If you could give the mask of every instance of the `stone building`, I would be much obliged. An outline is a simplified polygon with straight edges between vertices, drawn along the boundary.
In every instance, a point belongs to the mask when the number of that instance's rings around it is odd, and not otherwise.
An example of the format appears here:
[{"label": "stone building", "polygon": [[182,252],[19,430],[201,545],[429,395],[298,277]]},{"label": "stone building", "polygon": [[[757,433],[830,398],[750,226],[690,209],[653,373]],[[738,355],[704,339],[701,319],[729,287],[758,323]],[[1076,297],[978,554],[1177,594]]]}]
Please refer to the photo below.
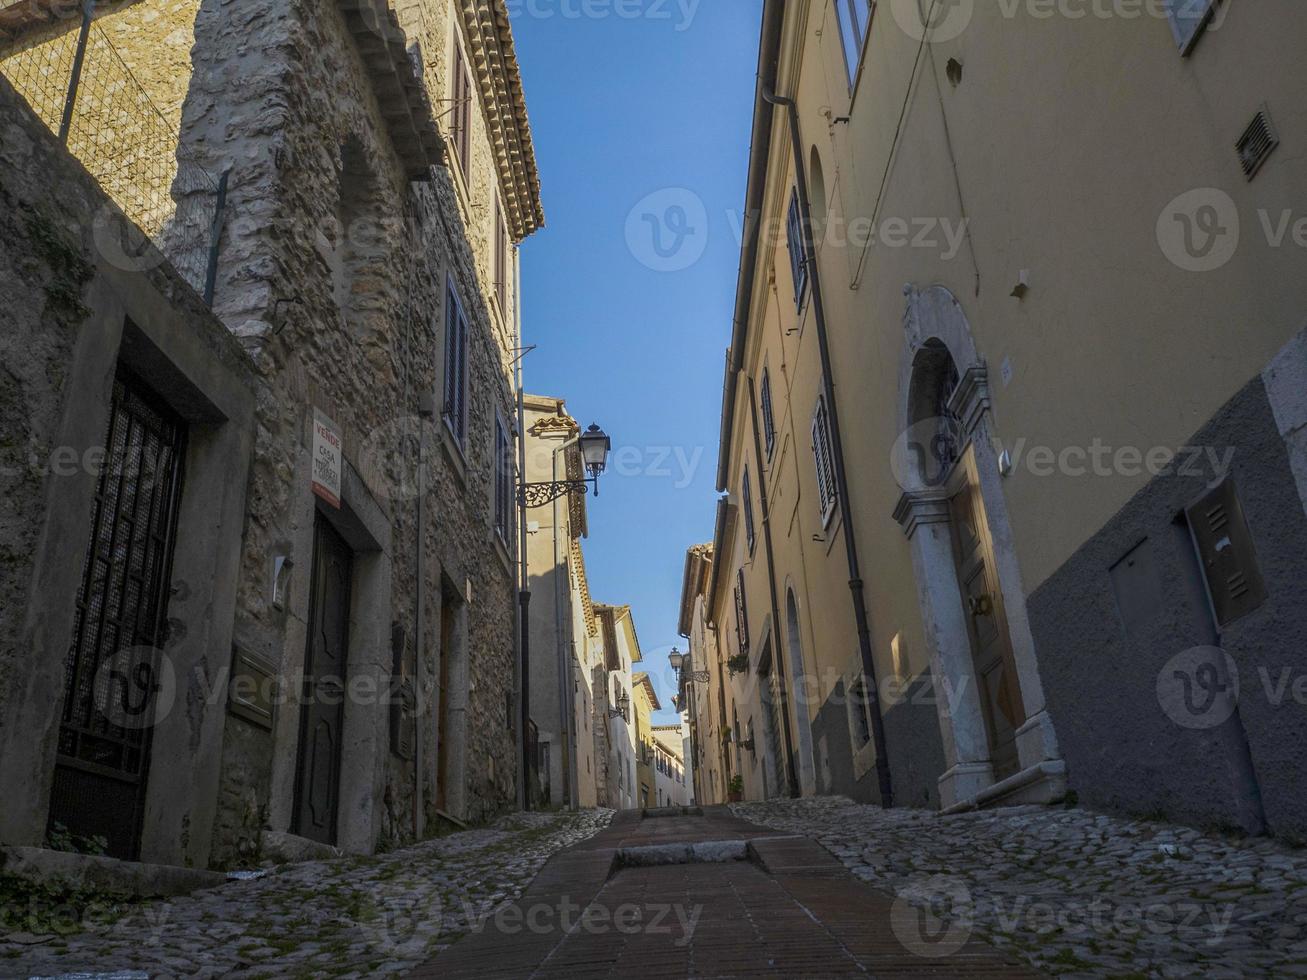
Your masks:
[{"label": "stone building", "polygon": [[[595,806],[594,741],[590,728],[594,710],[593,682],[595,666],[602,662],[602,649],[582,553],[582,541],[588,533],[585,493],[571,493],[526,511],[526,575],[530,595],[530,666],[529,709],[539,737],[543,805],[550,806]],[[524,455],[524,482],[541,484],[583,480],[584,468],[577,440],[581,430],[560,399],[527,395],[523,397]]]},{"label": "stone building", "polygon": [[638,672],[632,675],[632,712],[635,724],[634,736],[636,745],[636,805],[642,808],[657,807],[658,770],[656,766],[657,746],[653,731],[652,715],[662,708],[648,673]]},{"label": "stone building", "polygon": [[682,724],[672,725],[656,725],[652,727],[656,786],[655,805],[660,807],[671,806],[689,806],[694,802],[691,776],[685,765],[685,745],[686,735]]},{"label": "stone building", "polygon": [[1304,512],[1307,289],[1294,209],[1305,193],[1299,118],[1303,70],[1292,49],[1307,15],[1296,3],[1158,5],[1141,15],[1080,18],[960,3],[923,25],[916,5],[845,0],[764,3],[742,259],[724,393],[713,581],[703,603],[723,661],[744,668],[722,684],[724,719],[702,704],[693,717],[702,773],[739,769],[748,795],[832,793],[897,805],[951,809],[1063,798],[1184,821],[1303,835],[1303,708],[1275,681],[1302,675]]},{"label": "stone building", "polygon": [[636,808],[639,804],[637,774],[638,748],[633,666],[643,659],[630,607],[596,604],[595,609],[600,629],[602,658],[592,670],[594,752],[598,805],[619,810]]},{"label": "stone building", "polygon": [[[362,853],[422,836],[444,819],[479,820],[517,805],[520,734],[517,689],[514,375],[521,341],[516,244],[544,222],[527,116],[506,11],[499,1],[411,0],[392,10],[384,0],[236,4],[158,0],[108,6],[96,17],[69,149],[95,174],[103,145],[90,138],[121,85],[95,87],[103,40],[140,87],[132,91],[162,119],[176,118],[173,141],[135,140],[129,132],[113,151],[142,163],[141,175],[118,185],[100,180],[127,213],[199,289],[176,241],[191,210],[226,195],[211,288],[212,312],[186,315],[231,379],[136,339],[167,311],[129,308],[98,293],[90,271],[63,256],[97,208],[63,219],[55,253],[65,275],[81,276],[57,293],[69,328],[112,320],[89,361],[86,342],[38,345],[55,372],[91,371],[88,388],[104,398],[62,443],[76,448],[103,445],[115,363],[122,366],[112,404],[155,406],[161,438],[177,440],[174,514],[164,513],[151,604],[129,596],[168,627],[146,632],[137,626],[133,644],[148,652],[120,666],[155,686],[154,725],[143,735],[96,743],[71,720],[61,664],[68,654],[67,683],[120,658],[121,638],[103,633],[73,643],[74,587],[26,593],[27,641],[7,654],[3,786],[5,843],[40,843],[55,822],[80,835],[107,837],[111,854],[200,867],[238,865],[273,845],[325,845]],[[16,497],[14,517],[46,540],[75,542],[79,558],[61,555],[80,577],[94,487],[83,478]],[[74,22],[7,24],[0,70],[49,124],[47,92],[34,84],[41,60],[60,65]],[[138,192],[163,174],[174,211],[159,222]],[[57,399],[35,414],[28,388],[5,406],[5,419],[59,417]],[[112,820],[86,801],[110,787],[124,799]],[[35,379],[27,352],[6,348],[5,369]],[[82,589],[100,589],[94,543]],[[220,177],[220,184],[182,179],[185,167]],[[190,310],[195,296],[168,295],[174,311]],[[69,508],[82,516],[65,528],[55,520]],[[25,240],[14,232],[2,243],[7,255]]]}]

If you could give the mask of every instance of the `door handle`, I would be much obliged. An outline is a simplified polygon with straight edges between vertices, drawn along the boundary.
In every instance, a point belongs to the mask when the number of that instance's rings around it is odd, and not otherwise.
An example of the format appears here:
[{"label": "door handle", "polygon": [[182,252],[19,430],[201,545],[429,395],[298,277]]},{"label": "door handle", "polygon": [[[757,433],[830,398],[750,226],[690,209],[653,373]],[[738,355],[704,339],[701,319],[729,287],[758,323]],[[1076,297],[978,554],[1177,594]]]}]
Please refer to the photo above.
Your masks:
[{"label": "door handle", "polygon": [[970,614],[974,617],[987,616],[993,613],[993,600],[987,593],[982,595],[969,597],[968,603]]}]

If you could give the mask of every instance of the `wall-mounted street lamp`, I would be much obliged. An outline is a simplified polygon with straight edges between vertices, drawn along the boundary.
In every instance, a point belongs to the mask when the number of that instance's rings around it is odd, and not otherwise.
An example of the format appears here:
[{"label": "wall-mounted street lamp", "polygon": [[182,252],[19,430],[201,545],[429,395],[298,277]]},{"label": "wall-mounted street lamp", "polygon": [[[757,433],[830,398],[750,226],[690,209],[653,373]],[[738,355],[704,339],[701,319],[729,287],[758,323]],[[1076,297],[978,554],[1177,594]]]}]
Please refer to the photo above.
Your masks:
[{"label": "wall-mounted street lamp", "polygon": [[592,424],[587,431],[578,437],[577,441],[586,470],[591,476],[580,480],[570,480],[524,483],[519,488],[519,504],[525,508],[535,508],[545,506],[562,497],[572,494],[585,495],[592,485],[595,497],[599,495],[598,478],[605,471],[607,458],[611,449],[611,439],[596,424]]},{"label": "wall-mounted street lamp", "polygon": [[609,715],[612,719],[620,717],[625,721],[628,717],[628,713],[630,705],[630,696],[624,692],[616,701],[617,708],[609,708]]},{"label": "wall-mounted street lamp", "polygon": [[669,662],[673,670],[677,674],[679,687],[682,672],[685,672],[686,680],[705,684],[710,682],[710,672],[706,670],[696,671],[691,668],[691,659],[689,655],[680,653],[679,649],[674,647],[669,656]]}]

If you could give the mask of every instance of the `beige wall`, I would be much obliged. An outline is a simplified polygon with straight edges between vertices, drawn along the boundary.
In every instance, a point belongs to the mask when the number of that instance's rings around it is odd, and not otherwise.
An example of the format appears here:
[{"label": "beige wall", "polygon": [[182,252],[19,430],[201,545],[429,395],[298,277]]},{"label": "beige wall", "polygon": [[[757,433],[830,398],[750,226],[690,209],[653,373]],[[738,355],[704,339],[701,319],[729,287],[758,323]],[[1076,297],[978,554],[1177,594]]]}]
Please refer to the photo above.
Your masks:
[{"label": "beige wall", "polygon": [[[999,5],[978,3],[961,35],[925,46],[916,82],[907,86],[920,45],[896,21],[908,3],[879,3],[856,89],[851,98],[830,0],[787,5],[778,91],[797,100],[806,168],[819,157],[831,217],[838,222],[903,219],[901,248],[880,240],[865,250],[836,232],[817,245],[837,393],[878,677],[892,676],[891,647],[897,641],[908,676],[924,671],[930,661],[908,540],[891,514],[902,492],[890,463],[899,428],[906,286],[944,285],[957,299],[989,368],[993,429],[1003,448],[1090,446],[1178,448],[1307,321],[1306,248],[1266,244],[1259,207],[1278,225],[1282,209],[1307,199],[1301,159],[1306,73],[1293,48],[1307,26],[1307,11],[1291,1],[1225,5],[1224,18],[1182,59],[1164,18],[1037,17],[1024,5],[1009,19]],[[757,474],[767,477],[782,631],[787,585],[794,588],[811,700],[791,713],[797,726],[860,668],[839,515],[822,527],[809,430],[821,380],[813,304],[797,315],[784,226],[794,174],[786,114],[776,111],[761,248],[733,428],[727,489],[739,509],[743,468],[751,472],[758,543],[753,555],[746,549],[742,513],[722,561],[723,588],[713,615],[728,656],[736,652],[731,589],[742,566],[755,653],[771,618]],[[1035,589],[1144,484],[1147,475],[1035,476],[1022,463],[1002,485],[1024,590]],[[1216,187],[1232,196],[1242,220],[1241,248],[1224,268],[1200,275],[1177,267],[1159,245],[1157,226],[1169,202],[1185,191]],[[1284,142],[1252,183],[1240,173],[1233,143],[1265,102]],[[747,375],[760,384],[765,366],[770,375],[777,437],[771,460],[756,460]],[[738,678],[730,684],[742,721],[759,707],[756,692]],[[927,219],[936,247],[911,245]],[[950,58],[963,64],[956,88],[945,75]],[[1010,296],[1024,269],[1030,286],[1024,298]],[[874,753],[854,758],[858,776],[870,769]],[[746,789],[759,791],[746,760]],[[902,113],[902,135],[890,153]]]}]

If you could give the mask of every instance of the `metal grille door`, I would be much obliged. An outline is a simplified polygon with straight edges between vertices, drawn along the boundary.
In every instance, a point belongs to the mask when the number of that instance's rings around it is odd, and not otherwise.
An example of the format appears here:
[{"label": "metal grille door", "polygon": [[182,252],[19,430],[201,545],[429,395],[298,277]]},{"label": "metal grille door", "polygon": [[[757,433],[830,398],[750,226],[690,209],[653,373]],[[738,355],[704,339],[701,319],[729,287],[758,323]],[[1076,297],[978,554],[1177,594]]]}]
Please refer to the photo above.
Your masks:
[{"label": "metal grille door", "polygon": [[124,371],[114,381],[109,432],[95,499],[91,541],[86,554],[72,643],[65,662],[65,695],[49,821],[83,837],[104,837],[110,855],[133,860],[138,856],[151,730],[157,711],[170,707],[156,703],[161,686],[161,657],[184,437],[184,425]]}]

